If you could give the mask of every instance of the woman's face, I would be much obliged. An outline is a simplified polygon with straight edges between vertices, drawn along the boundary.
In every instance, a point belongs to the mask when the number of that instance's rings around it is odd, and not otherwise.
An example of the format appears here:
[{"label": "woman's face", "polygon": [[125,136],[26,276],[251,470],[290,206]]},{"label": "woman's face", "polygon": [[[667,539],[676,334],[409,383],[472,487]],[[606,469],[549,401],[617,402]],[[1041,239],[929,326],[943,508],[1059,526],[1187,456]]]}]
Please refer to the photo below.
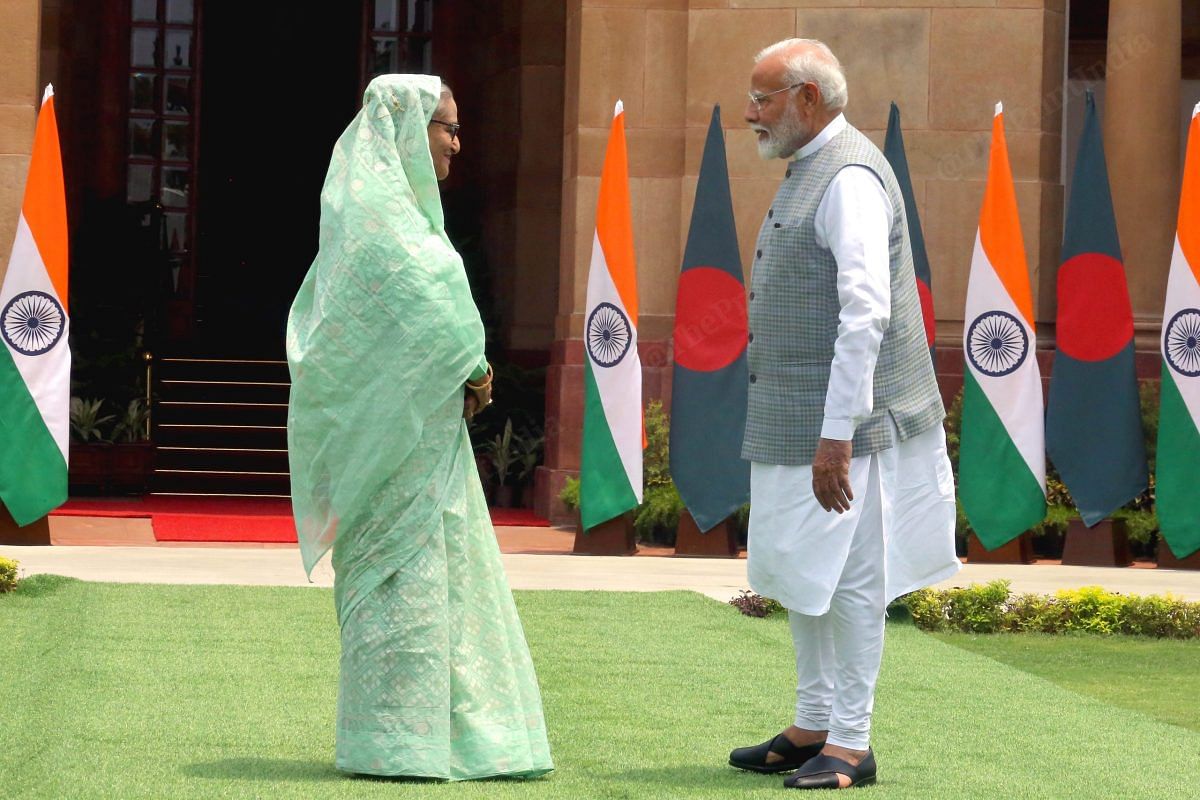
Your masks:
[{"label": "woman's face", "polygon": [[428,127],[428,136],[431,155],[437,179],[442,182],[449,175],[451,158],[460,151],[460,144],[457,134],[458,116],[457,105],[453,98],[447,98],[438,106]]}]

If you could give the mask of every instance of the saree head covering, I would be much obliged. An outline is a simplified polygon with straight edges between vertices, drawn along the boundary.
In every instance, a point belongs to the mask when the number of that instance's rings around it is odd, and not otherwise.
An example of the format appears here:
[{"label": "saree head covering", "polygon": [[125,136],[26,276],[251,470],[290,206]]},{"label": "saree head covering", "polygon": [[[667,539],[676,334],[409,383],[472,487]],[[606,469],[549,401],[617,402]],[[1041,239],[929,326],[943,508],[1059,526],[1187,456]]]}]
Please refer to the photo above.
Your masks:
[{"label": "saree head covering", "polygon": [[465,380],[486,371],[483,330],[460,259],[446,238],[427,131],[442,85],[434,76],[387,75],[369,85],[363,108],[337,143],[322,195],[320,251],[296,297],[288,322],[287,350],[292,379],[288,428],[293,504],[306,571],[332,547],[335,604],[341,637],[335,766],[346,772],[462,780],[500,775],[530,777],[552,770],[539,689],[524,635],[504,572],[462,415]]},{"label": "saree head covering", "polygon": [[419,441],[426,416],[453,394],[461,395],[464,381],[485,362],[483,327],[468,286],[462,262],[445,235],[441,202],[426,131],[440,95],[441,81],[434,76],[390,75],[374,79],[366,91],[364,106],[336,144],[322,193],[319,252],[295,300],[288,319],[287,350],[292,379],[288,432],[293,504],[304,567],[309,572],[338,536],[339,528],[354,524],[357,515],[374,513],[367,501],[389,479]]}]

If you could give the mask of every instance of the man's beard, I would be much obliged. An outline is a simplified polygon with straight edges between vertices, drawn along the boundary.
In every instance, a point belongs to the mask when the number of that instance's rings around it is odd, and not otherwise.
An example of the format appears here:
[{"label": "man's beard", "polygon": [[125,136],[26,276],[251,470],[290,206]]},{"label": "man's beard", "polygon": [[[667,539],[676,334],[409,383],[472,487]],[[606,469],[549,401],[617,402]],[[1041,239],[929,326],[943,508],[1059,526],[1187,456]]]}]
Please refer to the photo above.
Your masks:
[{"label": "man's beard", "polygon": [[806,130],[798,110],[790,103],[785,112],[775,126],[751,125],[753,131],[766,133],[767,137],[757,141],[760,158],[767,160],[790,157],[799,147],[799,143],[803,140]]}]

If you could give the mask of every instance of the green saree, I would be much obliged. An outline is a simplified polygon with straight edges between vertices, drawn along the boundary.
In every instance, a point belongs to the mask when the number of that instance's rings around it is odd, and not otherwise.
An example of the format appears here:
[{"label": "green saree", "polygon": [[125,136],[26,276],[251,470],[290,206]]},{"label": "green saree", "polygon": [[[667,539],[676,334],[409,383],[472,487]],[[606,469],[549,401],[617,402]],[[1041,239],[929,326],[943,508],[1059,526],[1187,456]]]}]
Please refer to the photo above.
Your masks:
[{"label": "green saree", "polygon": [[500,775],[535,777],[552,769],[537,680],[502,565],[462,416],[464,382],[485,369],[483,328],[460,259],[447,238],[426,129],[438,101],[440,81],[432,76],[388,75],[371,81],[363,107],[336,145],[322,195],[320,250],[296,297],[288,320],[287,349],[292,381],[288,427],[293,506],[306,572],[332,547],[336,608],[342,643],[336,737],[336,766],[344,772],[462,780]]}]

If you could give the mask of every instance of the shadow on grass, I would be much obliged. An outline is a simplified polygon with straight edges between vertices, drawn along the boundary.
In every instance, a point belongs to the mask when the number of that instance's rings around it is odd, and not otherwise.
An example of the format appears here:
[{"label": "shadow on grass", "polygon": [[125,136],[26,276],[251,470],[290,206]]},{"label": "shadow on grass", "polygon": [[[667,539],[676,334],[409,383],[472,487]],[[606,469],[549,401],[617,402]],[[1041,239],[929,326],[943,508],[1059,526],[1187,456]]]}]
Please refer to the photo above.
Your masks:
[{"label": "shadow on grass", "polygon": [[[298,760],[246,757],[196,763],[185,766],[182,771],[191,777],[216,780],[240,780],[284,782],[326,782],[348,780],[409,784],[439,784],[447,782],[441,779],[404,776],[382,776],[363,774],[351,774],[337,770],[332,763]],[[511,776],[497,776],[473,781],[489,783],[535,781],[539,779],[515,778]]]},{"label": "shadow on grass", "polygon": [[340,772],[330,763],[296,760],[294,759],[252,758],[232,758],[186,765],[182,771],[189,776],[203,779],[312,782],[338,781],[350,778],[344,773]]},{"label": "shadow on grass", "polygon": [[611,777],[627,782],[640,785],[697,789],[725,787],[732,790],[780,789],[787,774],[762,774],[745,771],[722,765],[712,766],[681,765],[673,767],[641,768],[625,770],[611,773]]},{"label": "shadow on grass", "polygon": [[36,574],[19,580],[14,591],[7,593],[0,593],[0,598],[6,597],[31,599],[45,597],[55,593],[67,585],[81,583],[78,579],[58,575],[46,574]]}]

